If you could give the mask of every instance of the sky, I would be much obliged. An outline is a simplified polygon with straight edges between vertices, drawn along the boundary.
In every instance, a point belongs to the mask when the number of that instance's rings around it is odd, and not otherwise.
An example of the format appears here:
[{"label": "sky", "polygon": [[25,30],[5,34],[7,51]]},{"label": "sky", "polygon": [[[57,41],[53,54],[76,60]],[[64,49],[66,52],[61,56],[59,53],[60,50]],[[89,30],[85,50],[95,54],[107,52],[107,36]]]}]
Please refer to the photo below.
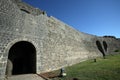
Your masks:
[{"label": "sky", "polygon": [[109,35],[114,36],[118,38],[120,38],[120,30],[119,32],[120,26],[120,0],[21,0],[29,4],[46,12],[48,16],[52,16],[71,26],[77,30],[81,32],[82,32],[94,35],[100,36]]}]

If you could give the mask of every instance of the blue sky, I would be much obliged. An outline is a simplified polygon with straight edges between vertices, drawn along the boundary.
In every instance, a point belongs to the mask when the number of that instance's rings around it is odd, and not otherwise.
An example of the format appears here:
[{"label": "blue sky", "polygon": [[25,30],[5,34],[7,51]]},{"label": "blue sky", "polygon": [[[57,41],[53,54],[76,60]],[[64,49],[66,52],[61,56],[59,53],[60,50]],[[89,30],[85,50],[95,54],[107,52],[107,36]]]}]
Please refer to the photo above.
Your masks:
[{"label": "blue sky", "polygon": [[99,36],[110,35],[118,37],[120,37],[120,30],[119,32],[120,24],[120,0],[22,0],[27,3],[28,3],[33,6],[42,10],[46,11],[46,12],[49,16],[53,16],[57,18],[67,24],[71,26],[79,31]]}]

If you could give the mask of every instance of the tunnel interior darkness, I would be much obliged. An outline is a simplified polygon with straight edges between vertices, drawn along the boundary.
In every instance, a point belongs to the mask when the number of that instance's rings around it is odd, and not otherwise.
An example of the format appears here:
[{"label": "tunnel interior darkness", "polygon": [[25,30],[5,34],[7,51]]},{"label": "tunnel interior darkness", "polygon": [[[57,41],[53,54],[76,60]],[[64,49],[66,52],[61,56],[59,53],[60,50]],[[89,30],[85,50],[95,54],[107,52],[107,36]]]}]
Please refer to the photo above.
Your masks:
[{"label": "tunnel interior darkness", "polygon": [[12,68],[12,75],[27,74],[32,73],[36,73],[36,50],[34,46],[34,45],[29,42],[25,41],[21,41],[16,43],[10,48],[8,58],[12,63],[13,67]]},{"label": "tunnel interior darkness", "polygon": [[103,41],[103,45],[106,52],[107,52],[107,46],[108,48],[106,41]]},{"label": "tunnel interior darkness", "polygon": [[96,41],[96,44],[98,49],[103,55],[104,58],[105,56],[105,54],[101,44],[100,41]]}]

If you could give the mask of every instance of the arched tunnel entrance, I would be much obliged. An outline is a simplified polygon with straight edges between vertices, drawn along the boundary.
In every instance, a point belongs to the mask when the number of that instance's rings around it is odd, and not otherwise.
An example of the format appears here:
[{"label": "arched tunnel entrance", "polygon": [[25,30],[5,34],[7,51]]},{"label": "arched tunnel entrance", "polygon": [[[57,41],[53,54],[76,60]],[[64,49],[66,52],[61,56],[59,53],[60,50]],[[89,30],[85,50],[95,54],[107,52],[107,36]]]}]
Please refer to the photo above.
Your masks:
[{"label": "arched tunnel entrance", "polygon": [[[102,43],[101,45],[100,41],[97,40],[96,43],[98,50],[103,54],[103,58],[105,58],[105,56],[106,56],[104,51],[102,47]],[[105,47],[105,46],[104,45],[104,47]]]},{"label": "arched tunnel entrance", "polygon": [[9,72],[7,73],[6,73],[9,77],[10,74],[9,73],[11,73],[11,75],[27,74],[32,73],[36,73],[36,50],[34,46],[34,45],[29,42],[25,41],[21,41],[16,43],[10,48],[9,52],[8,59],[9,60],[7,64],[8,68],[7,66],[6,72]]}]

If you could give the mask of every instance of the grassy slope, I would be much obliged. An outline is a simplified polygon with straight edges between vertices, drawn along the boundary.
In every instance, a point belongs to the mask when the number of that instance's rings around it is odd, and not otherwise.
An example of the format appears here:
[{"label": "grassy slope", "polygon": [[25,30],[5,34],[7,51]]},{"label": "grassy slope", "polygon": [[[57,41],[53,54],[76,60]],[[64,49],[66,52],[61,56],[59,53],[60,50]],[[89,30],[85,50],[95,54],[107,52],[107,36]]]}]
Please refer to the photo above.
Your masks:
[{"label": "grassy slope", "polygon": [[67,73],[67,77],[61,78],[59,79],[62,80],[72,80],[72,78],[78,78],[80,80],[120,80],[120,54],[112,56],[107,56],[106,59],[97,58],[97,62],[95,62],[92,60],[90,60],[77,64],[70,67],[67,67],[66,69]]}]

